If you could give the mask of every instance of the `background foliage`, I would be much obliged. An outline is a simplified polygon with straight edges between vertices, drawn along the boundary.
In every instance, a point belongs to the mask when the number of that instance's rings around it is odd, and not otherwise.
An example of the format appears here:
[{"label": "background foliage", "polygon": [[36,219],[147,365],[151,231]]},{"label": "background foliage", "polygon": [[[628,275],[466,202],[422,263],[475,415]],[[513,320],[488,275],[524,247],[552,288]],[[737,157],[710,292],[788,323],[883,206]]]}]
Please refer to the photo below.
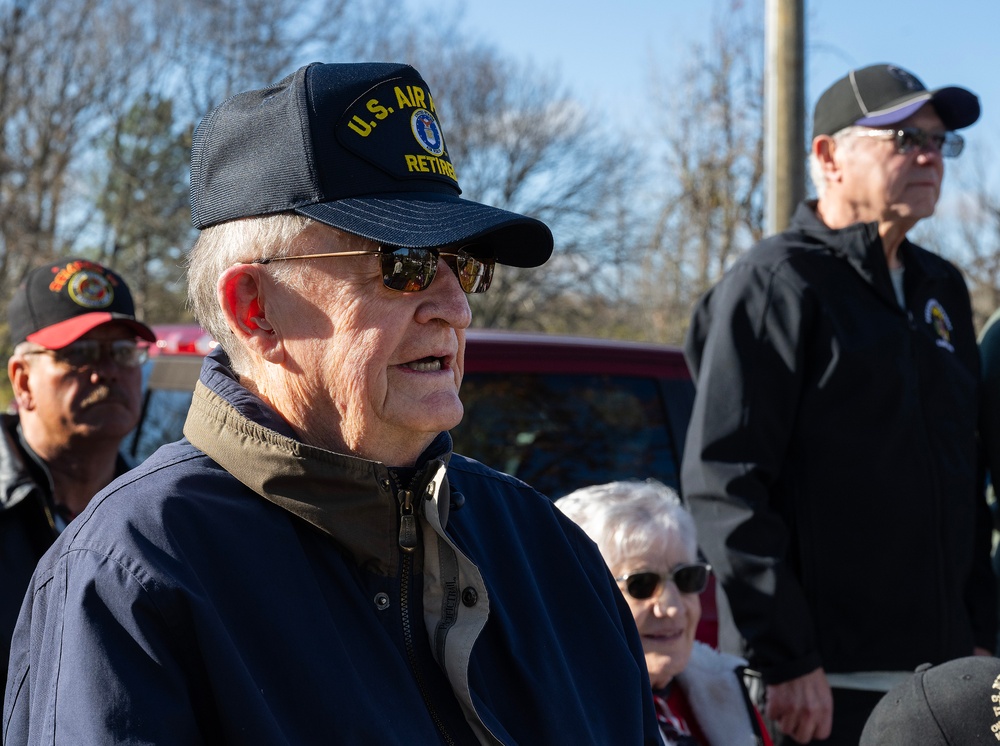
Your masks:
[{"label": "background foliage", "polygon": [[[544,268],[533,270],[501,269],[492,292],[474,298],[475,324],[680,343],[694,302],[763,231],[763,23],[760,9],[738,1],[718,22],[711,45],[690,48],[688,67],[665,74],[649,70],[656,108],[639,135],[574,97],[556,74],[506,58],[495,48],[462,32],[461,18],[412,18],[401,4],[385,0],[307,0],[292,5],[264,0],[0,0],[0,300],[5,304],[27,270],[44,261],[73,254],[104,261],[128,278],[143,317],[149,324],[189,320],[184,303],[183,256],[193,237],[187,200],[188,151],[194,126],[213,106],[235,92],[272,83],[307,62],[388,59],[410,62],[424,75],[434,93],[465,197],[537,216],[553,227],[557,253]],[[967,157],[971,164],[948,184],[960,194],[945,217],[930,221],[917,237],[961,266],[968,276],[980,324],[1000,301],[1000,197],[986,189],[984,158]]]}]

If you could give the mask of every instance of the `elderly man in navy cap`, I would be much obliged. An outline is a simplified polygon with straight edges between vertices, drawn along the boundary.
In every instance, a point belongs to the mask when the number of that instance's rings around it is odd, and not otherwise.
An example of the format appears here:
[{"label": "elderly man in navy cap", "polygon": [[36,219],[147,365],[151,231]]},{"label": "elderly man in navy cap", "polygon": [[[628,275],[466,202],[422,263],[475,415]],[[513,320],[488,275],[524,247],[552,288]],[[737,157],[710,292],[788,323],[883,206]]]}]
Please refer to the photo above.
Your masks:
[{"label": "elderly man in navy cap", "polygon": [[955,131],[973,124],[981,113],[977,96],[960,87],[928,90],[914,75],[895,65],[879,64],[850,72],[824,92],[816,104],[810,164],[819,199],[800,204],[789,229],[754,246],[701,301],[694,312],[685,351],[698,387],[682,470],[682,484],[698,523],[705,553],[719,574],[752,665],[764,675],[768,714],[790,741],[856,745],[865,719],[881,695],[920,664],[988,652],[995,645],[995,594],[989,563],[989,515],[977,478],[976,441],[979,363],[967,289],[960,272],[950,263],[906,238],[916,223],[931,216],[939,199],[946,159],[960,155],[964,139]]},{"label": "elderly man in navy cap", "polygon": [[659,744],[642,645],[629,612],[595,545],[546,498],[509,476],[452,453],[449,433],[464,415],[459,395],[470,310],[467,295],[488,291],[497,263],[533,268],[549,259],[551,231],[537,220],[462,199],[434,98],[416,70],[400,63],[310,64],[272,87],[233,96],[207,117],[196,132],[192,153],[192,215],[201,234],[189,257],[189,295],[197,317],[220,344],[204,365],[181,441],[165,447],[94,501],[41,561],[15,632],[3,718],[6,743],[336,744]]},{"label": "elderly man in navy cap", "polygon": [[17,412],[0,416],[0,662],[5,676],[9,641],[35,564],[71,520],[86,507],[93,495],[129,468],[118,447],[140,418],[141,366],[156,335],[137,319],[129,289],[118,274],[95,262],[71,258],[43,265],[31,271],[17,289],[7,312],[14,351],[7,364]]}]

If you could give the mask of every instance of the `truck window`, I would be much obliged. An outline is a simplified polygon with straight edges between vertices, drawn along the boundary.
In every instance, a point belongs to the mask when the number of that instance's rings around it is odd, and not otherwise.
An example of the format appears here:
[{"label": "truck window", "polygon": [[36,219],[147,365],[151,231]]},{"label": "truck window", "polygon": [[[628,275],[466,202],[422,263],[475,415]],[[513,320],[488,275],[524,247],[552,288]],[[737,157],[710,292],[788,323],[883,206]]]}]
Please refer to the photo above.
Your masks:
[{"label": "truck window", "polygon": [[641,479],[653,477],[677,489],[679,451],[666,420],[666,411],[657,379],[608,375],[467,373],[460,392],[466,411],[462,423],[452,431],[456,451],[520,478],[554,500],[581,486],[618,479]]}]

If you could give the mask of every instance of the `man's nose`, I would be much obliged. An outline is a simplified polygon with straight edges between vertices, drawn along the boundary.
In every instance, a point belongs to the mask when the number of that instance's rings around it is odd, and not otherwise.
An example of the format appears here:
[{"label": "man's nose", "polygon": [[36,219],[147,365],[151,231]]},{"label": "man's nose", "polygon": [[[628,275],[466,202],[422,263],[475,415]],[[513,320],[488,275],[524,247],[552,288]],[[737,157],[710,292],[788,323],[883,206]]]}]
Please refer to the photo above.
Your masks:
[{"label": "man's nose", "polygon": [[440,256],[435,277],[428,288],[420,293],[422,303],[417,315],[417,320],[425,322],[438,317],[452,327],[462,329],[466,328],[471,324],[472,316],[466,293],[461,286],[456,273],[444,258]]}]

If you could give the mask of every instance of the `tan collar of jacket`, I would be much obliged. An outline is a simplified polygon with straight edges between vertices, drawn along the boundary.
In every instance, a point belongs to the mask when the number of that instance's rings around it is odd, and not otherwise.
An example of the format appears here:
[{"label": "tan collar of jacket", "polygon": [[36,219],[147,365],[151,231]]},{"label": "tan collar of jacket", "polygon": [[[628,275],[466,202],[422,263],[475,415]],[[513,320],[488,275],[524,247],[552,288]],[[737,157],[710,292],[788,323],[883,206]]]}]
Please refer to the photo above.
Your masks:
[{"label": "tan collar of jacket", "polygon": [[[387,575],[395,565],[399,539],[395,524],[399,506],[389,468],[384,464],[313,447],[276,432],[245,417],[223,398],[198,381],[183,432],[188,440],[255,493],[301,518],[329,535],[350,552],[359,565],[373,567]],[[419,499],[430,493],[435,497],[441,526],[446,525],[449,497],[445,465],[439,460],[429,462],[413,482]]]},{"label": "tan collar of jacket", "polygon": [[[394,490],[392,471],[383,464],[309,446],[252,421],[199,380],[183,431],[188,440],[255,493],[315,526],[344,547],[358,564],[386,575],[394,575],[401,562],[397,516],[405,490]],[[469,680],[469,664],[473,648],[490,614],[490,600],[486,585],[477,567],[445,533],[451,499],[445,461],[437,459],[428,462],[408,487],[420,538],[413,560],[422,571],[424,621],[435,657],[444,670],[480,744],[500,745],[475,711]],[[470,606],[458,599],[464,588],[478,600]]]}]

